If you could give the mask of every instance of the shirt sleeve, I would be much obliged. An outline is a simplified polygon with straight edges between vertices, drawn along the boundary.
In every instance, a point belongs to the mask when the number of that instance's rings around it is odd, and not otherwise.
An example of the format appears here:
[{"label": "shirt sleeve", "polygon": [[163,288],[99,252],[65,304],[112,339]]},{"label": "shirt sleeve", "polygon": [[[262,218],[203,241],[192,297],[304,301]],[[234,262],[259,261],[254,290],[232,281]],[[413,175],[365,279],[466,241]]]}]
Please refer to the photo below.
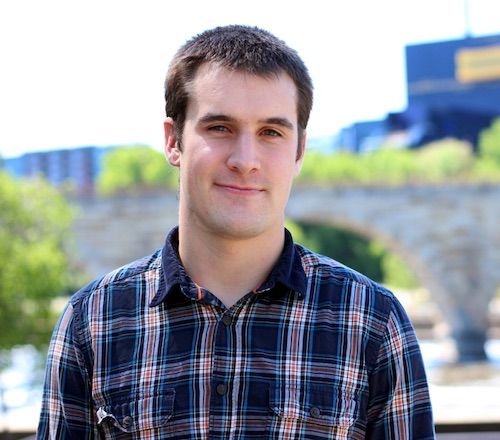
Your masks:
[{"label": "shirt sleeve", "polygon": [[378,357],[370,378],[370,393],[368,413],[367,439],[378,440],[401,439],[424,440],[435,438],[431,404],[424,366],[418,342],[413,328],[405,311],[397,299],[393,297],[389,316],[378,353]]},{"label": "shirt sleeve", "polygon": [[99,439],[91,395],[90,379],[84,364],[82,353],[76,341],[74,313],[73,307],[70,302],[63,312],[56,326],[49,346],[46,370],[41,412],[36,439],[55,439],[59,440],[70,439]]}]

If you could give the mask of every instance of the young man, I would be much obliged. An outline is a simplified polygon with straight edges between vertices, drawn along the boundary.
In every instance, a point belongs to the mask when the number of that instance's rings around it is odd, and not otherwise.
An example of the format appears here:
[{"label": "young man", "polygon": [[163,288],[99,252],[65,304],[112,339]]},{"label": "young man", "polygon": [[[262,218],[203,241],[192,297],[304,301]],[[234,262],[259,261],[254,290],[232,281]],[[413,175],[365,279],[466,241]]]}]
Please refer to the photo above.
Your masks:
[{"label": "young man", "polygon": [[297,54],[274,36],[257,28],[230,26],[206,31],[186,43],[173,58],[166,80],[165,152],[170,164],[180,169],[179,227],[170,232],[162,251],[124,267],[90,284],[72,297],[57,326],[50,346],[43,406],[37,438],[116,439],[433,439],[433,425],[425,372],[415,334],[402,307],[390,292],[354,271],[295,244],[284,226],[284,213],[293,178],[299,172],[305,148],[305,131],[312,102],[312,84],[306,68]]}]

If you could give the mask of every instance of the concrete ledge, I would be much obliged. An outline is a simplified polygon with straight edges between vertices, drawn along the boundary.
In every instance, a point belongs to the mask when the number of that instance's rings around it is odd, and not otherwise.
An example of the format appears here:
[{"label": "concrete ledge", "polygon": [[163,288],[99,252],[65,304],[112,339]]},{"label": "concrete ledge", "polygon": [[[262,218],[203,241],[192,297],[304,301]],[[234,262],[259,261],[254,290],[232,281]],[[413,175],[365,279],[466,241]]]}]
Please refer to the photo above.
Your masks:
[{"label": "concrete ledge", "polygon": [[435,427],[436,433],[440,434],[463,433],[475,433],[485,435],[488,433],[493,434],[500,436],[500,422],[495,422],[491,423],[458,423],[440,424],[436,424]]}]

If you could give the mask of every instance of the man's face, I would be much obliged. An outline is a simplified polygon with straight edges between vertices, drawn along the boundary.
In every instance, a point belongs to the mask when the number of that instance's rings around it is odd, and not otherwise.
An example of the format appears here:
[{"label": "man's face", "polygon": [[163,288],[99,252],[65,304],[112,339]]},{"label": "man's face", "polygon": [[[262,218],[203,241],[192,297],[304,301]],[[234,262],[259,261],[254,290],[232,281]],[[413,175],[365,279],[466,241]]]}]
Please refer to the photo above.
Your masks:
[{"label": "man's face", "polygon": [[285,209],[293,179],[299,172],[302,160],[297,160],[298,137],[297,116],[297,94],[295,85],[290,77],[284,73],[266,78],[245,73],[232,71],[216,66],[205,64],[200,67],[192,84],[183,133],[181,151],[176,144],[173,122],[169,119],[165,122],[166,144],[166,154],[171,164],[180,168],[180,222],[205,233],[233,239],[247,239],[267,233],[278,233],[283,227]]}]

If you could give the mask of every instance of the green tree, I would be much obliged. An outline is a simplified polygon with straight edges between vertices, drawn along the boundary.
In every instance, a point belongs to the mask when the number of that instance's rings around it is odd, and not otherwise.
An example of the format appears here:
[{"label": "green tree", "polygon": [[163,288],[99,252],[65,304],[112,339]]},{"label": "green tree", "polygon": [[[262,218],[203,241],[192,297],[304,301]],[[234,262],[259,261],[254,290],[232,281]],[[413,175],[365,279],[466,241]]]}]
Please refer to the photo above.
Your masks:
[{"label": "green tree", "polygon": [[443,139],[414,150],[385,147],[370,153],[360,154],[341,152],[327,154],[312,150],[306,154],[302,170],[297,179],[297,184],[316,185],[384,185],[389,186],[413,184],[433,184],[453,182],[500,182],[500,119],[481,135],[479,158],[474,155],[468,143],[454,139]]},{"label": "green tree", "polygon": [[488,160],[494,163],[500,168],[500,118],[497,118],[493,123],[490,128],[483,131],[480,136],[479,147],[479,153],[481,158]]},{"label": "green tree", "polygon": [[431,143],[424,147],[415,151],[418,168],[418,174],[420,180],[424,182],[443,182],[466,179],[474,163],[474,158],[471,147],[467,143],[453,139],[446,139]]},{"label": "green tree", "polygon": [[67,253],[65,246],[69,237],[72,211],[60,194],[43,180],[17,181],[0,171],[0,349],[8,349],[18,345],[30,344],[41,349],[48,343],[56,318],[60,311],[54,307],[54,300],[66,292],[71,283]]},{"label": "green tree", "polygon": [[167,163],[163,154],[147,146],[123,146],[115,149],[107,154],[104,158],[103,170],[98,179],[98,189],[100,193],[105,195],[126,192],[148,190],[169,187],[176,187],[177,183],[177,171]]},{"label": "green tree", "polygon": [[497,118],[489,128],[482,131],[479,141],[478,156],[473,169],[473,179],[489,182],[494,182],[498,183],[500,180],[500,118]]}]

